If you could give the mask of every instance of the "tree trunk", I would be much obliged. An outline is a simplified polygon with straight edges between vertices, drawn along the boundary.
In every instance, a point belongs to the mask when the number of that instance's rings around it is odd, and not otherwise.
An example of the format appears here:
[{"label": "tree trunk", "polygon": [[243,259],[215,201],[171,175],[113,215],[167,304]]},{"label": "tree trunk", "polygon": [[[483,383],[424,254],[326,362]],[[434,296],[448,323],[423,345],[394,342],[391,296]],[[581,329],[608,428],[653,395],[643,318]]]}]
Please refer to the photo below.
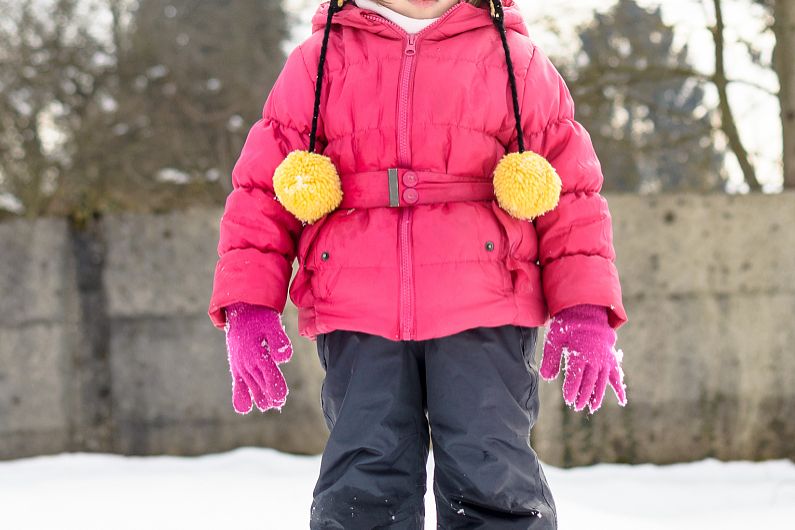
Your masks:
[{"label": "tree trunk", "polygon": [[784,181],[783,185],[785,189],[795,189],[795,3],[791,0],[776,0],[774,30],[776,37],[776,46],[774,56],[776,70],[779,78],[781,89],[779,94],[783,131],[783,155]]},{"label": "tree trunk", "polygon": [[728,140],[730,147],[737,159],[744,175],[745,180],[751,191],[759,191],[761,187],[757,179],[755,170],[748,153],[742,142],[728,98],[728,80],[725,69],[725,59],[724,55],[725,45],[724,31],[725,27],[722,8],[722,0],[713,0],[716,17],[716,25],[712,30],[715,43],[715,73],[713,77],[719,96],[719,106],[721,117],[721,127]]}]

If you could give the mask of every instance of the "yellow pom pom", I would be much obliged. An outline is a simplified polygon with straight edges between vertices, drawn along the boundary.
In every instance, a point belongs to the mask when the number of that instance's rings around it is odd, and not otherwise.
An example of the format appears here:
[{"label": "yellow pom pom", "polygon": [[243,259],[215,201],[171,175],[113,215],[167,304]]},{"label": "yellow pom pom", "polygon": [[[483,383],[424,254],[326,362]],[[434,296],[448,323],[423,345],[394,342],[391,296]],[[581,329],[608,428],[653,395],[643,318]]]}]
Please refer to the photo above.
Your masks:
[{"label": "yellow pom pom", "polygon": [[342,200],[342,192],[340,178],[334,165],[329,157],[303,150],[291,151],[275,170],[273,178],[274,191],[280,203],[298,219],[308,223],[312,223],[334,210],[339,206]]},{"label": "yellow pom pom", "polygon": [[538,154],[530,151],[526,151],[522,153],[514,152],[506,154],[500,161],[495,169],[493,181],[495,196],[500,207],[516,218],[526,220],[531,220],[555,208],[558,203],[562,186],[561,181],[554,168],[545,158]]}]

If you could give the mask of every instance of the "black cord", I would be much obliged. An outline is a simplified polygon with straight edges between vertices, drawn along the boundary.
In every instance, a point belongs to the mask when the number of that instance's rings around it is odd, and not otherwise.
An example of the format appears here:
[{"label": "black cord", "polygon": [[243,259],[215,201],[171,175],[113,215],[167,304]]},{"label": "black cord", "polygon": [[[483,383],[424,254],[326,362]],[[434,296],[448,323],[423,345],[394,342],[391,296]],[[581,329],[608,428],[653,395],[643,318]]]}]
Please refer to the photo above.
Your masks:
[{"label": "black cord", "polygon": [[315,89],[315,94],[312,123],[309,146],[309,152],[314,152],[320,104],[322,82],[328,42],[331,26],[332,18],[335,12],[343,8],[337,4],[337,0],[330,0],[327,18],[324,33],[320,56]]},{"label": "black cord", "polygon": [[[500,0],[489,0],[492,2],[493,12],[492,20],[499,31],[506,59],[512,96],[515,123],[517,132],[518,152],[525,151],[517,86],[504,24],[504,11]],[[315,91],[315,97],[311,132],[310,136],[309,151],[313,153],[315,145],[320,103],[321,90],[329,35],[333,16],[335,12],[341,9],[336,0],[330,0],[329,7],[320,56]]]},{"label": "black cord", "polygon": [[518,152],[525,152],[523,133],[521,123],[521,118],[516,81],[504,24],[504,13],[502,4],[500,0],[491,0],[493,9],[492,20],[499,31],[506,59],[511,89],[518,142]]}]

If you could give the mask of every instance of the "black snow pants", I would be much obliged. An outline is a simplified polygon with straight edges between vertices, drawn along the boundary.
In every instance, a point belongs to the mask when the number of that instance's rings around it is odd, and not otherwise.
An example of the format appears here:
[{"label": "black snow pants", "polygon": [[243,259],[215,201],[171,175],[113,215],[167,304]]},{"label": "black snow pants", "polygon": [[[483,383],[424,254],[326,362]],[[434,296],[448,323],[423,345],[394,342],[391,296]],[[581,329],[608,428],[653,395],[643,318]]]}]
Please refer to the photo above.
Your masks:
[{"label": "black snow pants", "polygon": [[385,529],[418,530],[424,529],[427,461],[431,439],[434,459],[433,485],[439,529],[557,529],[557,515],[553,497],[529,436],[538,416],[538,373],[534,353],[539,328],[506,325],[498,327],[478,327],[445,337],[420,341],[395,341],[362,332],[337,330],[317,336],[318,354],[326,372],[321,393],[321,403],[330,432],[313,495],[309,528],[357,530]]}]

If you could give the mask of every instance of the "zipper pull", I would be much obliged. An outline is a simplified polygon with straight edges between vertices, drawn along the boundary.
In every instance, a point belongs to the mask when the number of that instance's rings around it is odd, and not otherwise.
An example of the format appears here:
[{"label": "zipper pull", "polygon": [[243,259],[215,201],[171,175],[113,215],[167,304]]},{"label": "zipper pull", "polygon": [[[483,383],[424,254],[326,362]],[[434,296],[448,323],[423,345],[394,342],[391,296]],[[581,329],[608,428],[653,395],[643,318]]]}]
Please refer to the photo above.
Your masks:
[{"label": "zipper pull", "polygon": [[404,50],[405,55],[411,56],[415,54],[416,52],[415,42],[416,38],[416,34],[409,34],[407,44]]}]

